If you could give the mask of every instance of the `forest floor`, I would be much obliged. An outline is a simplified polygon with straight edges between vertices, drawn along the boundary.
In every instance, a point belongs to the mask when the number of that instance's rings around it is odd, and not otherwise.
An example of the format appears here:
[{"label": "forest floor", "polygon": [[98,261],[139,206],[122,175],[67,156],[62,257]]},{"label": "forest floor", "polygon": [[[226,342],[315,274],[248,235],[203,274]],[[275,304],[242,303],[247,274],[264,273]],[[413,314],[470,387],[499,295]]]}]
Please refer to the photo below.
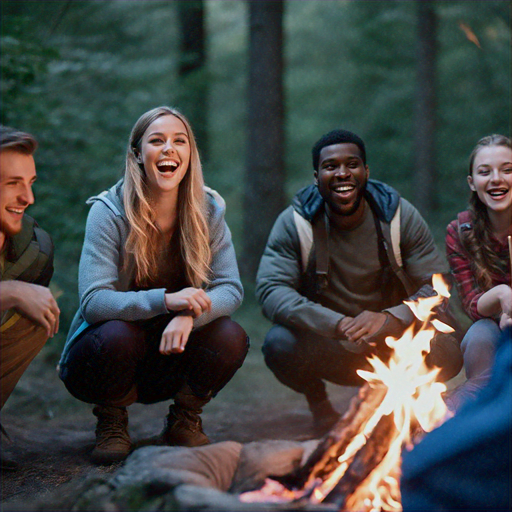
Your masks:
[{"label": "forest floor", "polygon": [[[95,418],[92,414],[92,405],[84,404],[71,397],[58,377],[54,365],[50,365],[44,355],[45,348],[28,369],[2,411],[2,424],[12,440],[12,445],[2,436],[2,456],[18,462],[17,471],[3,471],[1,481],[1,510],[6,512],[30,510],[33,505],[61,486],[91,476],[114,472],[120,465],[96,466],[89,459],[94,444]],[[311,426],[311,417],[303,397],[280,384],[265,366],[261,352],[261,340],[252,341],[251,349],[244,364],[229,384],[205,408],[202,416],[204,429],[213,442],[232,440],[242,443],[271,439],[281,439],[301,441],[314,438]],[[129,408],[129,429],[134,443],[161,431],[169,402],[151,405],[135,404]],[[357,392],[357,388],[328,385],[328,392],[337,411],[345,412],[350,400]],[[460,374],[448,384],[451,389],[464,378]]]}]

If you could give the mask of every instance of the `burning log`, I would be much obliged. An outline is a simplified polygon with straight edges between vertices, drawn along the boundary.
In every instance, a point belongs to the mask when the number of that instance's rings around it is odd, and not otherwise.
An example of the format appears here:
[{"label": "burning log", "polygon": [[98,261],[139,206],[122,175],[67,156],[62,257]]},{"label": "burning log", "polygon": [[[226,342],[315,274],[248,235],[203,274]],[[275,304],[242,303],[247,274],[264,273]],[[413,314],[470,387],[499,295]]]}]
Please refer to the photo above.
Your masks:
[{"label": "burning log", "polygon": [[392,443],[398,435],[398,431],[394,423],[393,414],[381,418],[372,432],[370,437],[360,450],[356,454],[352,460],[343,476],[326,497],[324,502],[329,503],[335,503],[340,506],[340,510],[344,510],[348,499],[359,487],[370,474],[382,461],[387,454]]},{"label": "burning log", "polygon": [[330,474],[339,464],[338,460],[352,440],[368,421],[382,401],[386,393],[386,388],[382,386],[372,387],[367,383],[359,389],[358,395],[353,398],[346,413],[331,430],[324,437],[303,466],[292,473],[283,477],[273,478],[289,489],[300,489],[318,478],[325,479],[326,475]]}]

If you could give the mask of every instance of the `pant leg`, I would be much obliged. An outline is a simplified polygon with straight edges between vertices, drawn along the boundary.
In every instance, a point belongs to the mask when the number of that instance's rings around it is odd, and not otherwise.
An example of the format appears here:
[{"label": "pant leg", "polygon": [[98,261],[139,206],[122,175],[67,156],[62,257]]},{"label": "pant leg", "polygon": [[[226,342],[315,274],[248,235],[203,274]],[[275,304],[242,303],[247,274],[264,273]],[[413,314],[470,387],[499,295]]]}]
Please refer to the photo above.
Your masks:
[{"label": "pant leg", "polygon": [[262,349],[266,364],[280,382],[294,390],[307,396],[317,401],[321,401],[327,398],[324,380],[342,385],[360,385],[365,382],[355,373],[357,369],[368,368],[368,363],[364,354],[350,352],[344,348],[339,341],[306,333],[300,333],[276,324],[267,334]]},{"label": "pant leg", "polygon": [[249,340],[243,328],[228,317],[221,317],[191,333],[184,352],[180,354],[163,355],[158,352],[159,335],[149,342],[151,346],[138,382],[138,401],[145,403],[153,403],[173,398],[185,383],[189,385],[195,394],[200,397],[215,396],[231,379],[242,364],[247,354],[249,346]]},{"label": "pant leg", "polygon": [[61,369],[60,376],[70,393],[78,399],[89,403],[118,406],[129,406],[137,400],[137,391],[136,384],[141,367],[147,353],[147,330],[136,323],[114,320],[91,326],[83,333],[70,350],[66,366]]},{"label": "pant leg", "polygon": [[12,326],[2,331],[0,335],[1,342],[0,359],[0,384],[1,404],[0,408],[2,408],[14,389],[19,380],[31,362],[40,351],[48,339],[45,329],[24,317],[20,317]]},{"label": "pant leg", "polygon": [[461,343],[461,347],[464,361],[464,366],[467,378],[472,379],[480,375],[485,374],[489,377],[494,360],[497,346],[502,333],[496,322],[487,318],[476,321],[468,330]]}]

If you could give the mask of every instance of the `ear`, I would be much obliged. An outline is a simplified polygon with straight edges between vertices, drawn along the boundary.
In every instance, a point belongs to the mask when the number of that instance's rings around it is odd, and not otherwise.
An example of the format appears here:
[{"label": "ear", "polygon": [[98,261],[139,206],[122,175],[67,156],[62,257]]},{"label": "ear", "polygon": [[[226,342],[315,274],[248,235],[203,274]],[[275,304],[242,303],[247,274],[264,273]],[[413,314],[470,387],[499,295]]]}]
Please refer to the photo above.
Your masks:
[{"label": "ear", "polygon": [[368,165],[365,165],[366,175],[366,179],[369,179],[370,174],[370,170]]},{"label": "ear", "polygon": [[474,185],[472,176],[468,174],[467,179],[469,187],[472,191],[476,191],[476,189]]},{"label": "ear", "polygon": [[314,181],[315,185],[318,185],[318,171],[316,170],[314,170]]}]

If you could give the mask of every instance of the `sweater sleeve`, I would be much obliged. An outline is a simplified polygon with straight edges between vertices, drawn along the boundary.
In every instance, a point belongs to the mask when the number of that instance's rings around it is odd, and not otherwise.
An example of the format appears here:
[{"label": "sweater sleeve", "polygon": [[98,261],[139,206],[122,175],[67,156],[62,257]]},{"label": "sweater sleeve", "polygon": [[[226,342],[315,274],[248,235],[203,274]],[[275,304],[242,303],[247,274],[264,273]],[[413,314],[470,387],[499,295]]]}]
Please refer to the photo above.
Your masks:
[{"label": "sweater sleeve", "polygon": [[474,276],[470,259],[461,242],[458,232],[456,219],[448,225],[446,233],[446,253],[452,274],[454,278],[463,309],[470,318],[475,321],[484,317],[479,314],[477,308],[478,299],[485,293],[478,285]]},{"label": "sweater sleeve", "polygon": [[122,225],[122,217],[116,216],[102,201],[96,201],[91,208],[87,220],[85,238],[79,266],[79,285],[80,305],[83,317],[90,324],[113,319],[128,321],[145,320],[161,314],[167,313],[164,298],[165,289],[154,289],[146,291],[132,291],[124,290],[120,281],[120,270],[122,263],[122,240],[121,231],[128,228]]},{"label": "sweater sleeve", "polygon": [[337,324],[342,319],[343,315],[310,300],[299,293],[301,270],[300,244],[293,218],[293,209],[289,206],[277,219],[271,232],[259,266],[256,281],[256,295],[263,308],[263,314],[273,322],[296,329],[303,329],[314,332],[323,336],[334,337]]},{"label": "sweater sleeve", "polygon": [[211,204],[212,211],[209,222],[211,250],[212,254],[211,267],[212,281],[205,290],[212,302],[211,311],[203,314],[194,321],[194,328],[200,327],[222,316],[230,316],[241,304],[243,297],[243,289],[239,274],[235,251],[232,241],[231,233],[224,218],[224,209],[216,204]]}]

